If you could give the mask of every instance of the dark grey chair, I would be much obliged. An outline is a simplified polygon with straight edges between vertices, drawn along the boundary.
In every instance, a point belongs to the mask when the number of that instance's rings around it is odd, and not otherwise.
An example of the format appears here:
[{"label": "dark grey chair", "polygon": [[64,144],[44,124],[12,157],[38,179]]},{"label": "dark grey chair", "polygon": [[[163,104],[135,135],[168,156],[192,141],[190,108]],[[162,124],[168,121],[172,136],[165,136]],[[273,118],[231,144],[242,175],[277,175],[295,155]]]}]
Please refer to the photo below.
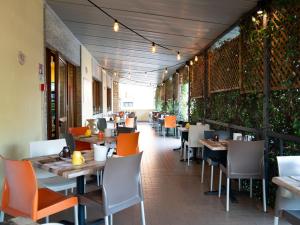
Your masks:
[{"label": "dark grey chair", "polygon": [[[230,179],[262,179],[263,201],[263,209],[266,213],[266,198],[265,181],[263,169],[264,147],[264,140],[261,141],[246,141],[248,142],[240,141],[228,141],[227,165],[220,164],[219,189],[219,198],[221,194],[222,172],[226,175],[227,179],[226,196],[226,211],[229,211],[229,201],[230,183]],[[250,190],[252,193],[252,184]]]},{"label": "dark grey chair", "polygon": [[100,131],[104,131],[107,127],[107,123],[105,118],[99,118],[98,117],[97,126]]},{"label": "dark grey chair", "polygon": [[141,219],[142,225],[146,225],[145,219],[144,206],[144,199],[142,189],[140,169],[141,160],[142,156],[142,152],[138,154],[125,157],[113,157],[108,159],[104,168],[103,183],[102,191],[98,190],[87,193],[85,195],[79,196],[79,200],[80,204],[89,205],[94,207],[98,206],[105,218],[105,225],[112,225],[113,221],[112,216],[116,213],[134,205],[140,204],[141,208]]},{"label": "dark grey chair", "polygon": [[117,132],[118,134],[123,133],[131,133],[135,132],[135,128],[125,127],[123,127],[119,126],[118,128],[117,126]]},{"label": "dark grey chair", "polygon": [[[300,200],[300,196],[298,196],[294,194],[286,189],[279,187],[277,190],[276,195],[275,206],[274,215],[275,213],[274,220],[274,225],[278,225],[279,221],[279,217],[281,216],[283,210],[300,210],[300,206],[299,204]],[[277,157],[278,167],[278,172],[279,176],[300,176],[300,156],[279,156]]]}]

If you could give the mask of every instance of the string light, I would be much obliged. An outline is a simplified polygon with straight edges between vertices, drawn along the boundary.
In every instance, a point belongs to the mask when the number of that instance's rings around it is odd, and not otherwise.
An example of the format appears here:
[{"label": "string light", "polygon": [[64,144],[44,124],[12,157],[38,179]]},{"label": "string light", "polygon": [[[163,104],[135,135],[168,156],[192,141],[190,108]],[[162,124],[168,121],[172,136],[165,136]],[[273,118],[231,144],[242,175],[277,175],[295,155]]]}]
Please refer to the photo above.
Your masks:
[{"label": "string light", "polygon": [[145,72],[145,78],[147,78],[147,72]]},{"label": "string light", "polygon": [[131,73],[129,71],[128,79],[131,79]]},{"label": "string light", "polygon": [[180,60],[181,58],[180,52],[177,52],[177,60]]},{"label": "string light", "polygon": [[169,73],[168,72],[168,69],[166,67],[165,69],[165,74]]},{"label": "string light", "polygon": [[117,75],[117,73],[115,71],[114,74],[115,78]]},{"label": "string light", "polygon": [[256,20],[256,19],[253,15],[252,18],[252,22],[254,22],[255,24]]},{"label": "string light", "polygon": [[196,63],[198,61],[198,57],[196,55],[194,60],[195,60]]},{"label": "string light", "polygon": [[263,14],[263,10],[261,9],[260,8],[257,12],[258,16],[259,15]]},{"label": "string light", "polygon": [[117,20],[115,20],[113,28],[115,32],[118,32],[119,30],[119,24]]},{"label": "string light", "polygon": [[190,65],[193,66],[193,62],[194,61],[190,60]]},{"label": "string light", "polygon": [[156,51],[156,46],[154,42],[152,44],[152,53],[155,53]]}]

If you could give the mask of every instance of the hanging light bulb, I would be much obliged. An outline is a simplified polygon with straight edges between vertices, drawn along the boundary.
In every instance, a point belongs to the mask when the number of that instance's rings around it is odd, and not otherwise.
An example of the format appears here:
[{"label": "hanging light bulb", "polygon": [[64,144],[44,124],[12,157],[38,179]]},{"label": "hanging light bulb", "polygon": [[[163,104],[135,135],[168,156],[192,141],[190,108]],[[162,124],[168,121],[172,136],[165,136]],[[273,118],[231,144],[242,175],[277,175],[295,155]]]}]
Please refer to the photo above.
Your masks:
[{"label": "hanging light bulb", "polygon": [[115,78],[117,75],[117,73],[115,71],[114,74]]},{"label": "hanging light bulb", "polygon": [[145,72],[145,78],[147,78],[147,72]]},{"label": "hanging light bulb", "polygon": [[118,32],[119,30],[119,24],[117,20],[115,20],[113,28],[115,32]]},{"label": "hanging light bulb", "polygon": [[156,51],[156,46],[154,42],[152,44],[152,53],[155,53]]},{"label": "hanging light bulb", "polygon": [[165,74],[169,73],[168,72],[168,69],[166,67],[165,69]]},{"label": "hanging light bulb", "polygon": [[263,14],[263,10],[261,9],[260,8],[257,12],[258,16],[259,15]]},{"label": "hanging light bulb", "polygon": [[193,62],[194,61],[190,60],[190,65],[193,66]]},{"label": "hanging light bulb", "polygon": [[198,57],[196,55],[194,60],[195,60],[196,63],[198,61]]},{"label": "hanging light bulb", "polygon": [[252,18],[252,22],[254,22],[255,24],[256,20],[256,19],[253,15]]},{"label": "hanging light bulb", "polygon": [[177,55],[177,60],[180,60],[181,58],[180,52],[178,50]]}]

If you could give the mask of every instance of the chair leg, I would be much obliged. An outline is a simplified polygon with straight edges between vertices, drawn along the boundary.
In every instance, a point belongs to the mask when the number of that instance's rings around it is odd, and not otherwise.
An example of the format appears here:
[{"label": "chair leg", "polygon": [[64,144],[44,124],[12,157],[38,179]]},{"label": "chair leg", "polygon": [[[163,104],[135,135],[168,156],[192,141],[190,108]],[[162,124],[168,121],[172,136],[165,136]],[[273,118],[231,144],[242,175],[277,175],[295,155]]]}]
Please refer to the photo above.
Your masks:
[{"label": "chair leg", "polygon": [[67,188],[64,192],[67,197],[68,194],[68,190]]},{"label": "chair leg", "polygon": [[239,177],[238,182],[238,189],[240,193],[241,190],[241,179]]},{"label": "chair leg", "polygon": [[99,188],[100,184],[100,177],[99,170],[96,171],[97,181],[97,185]]},{"label": "chair leg", "polygon": [[74,207],[74,225],[78,225],[79,224],[78,221],[78,205],[77,205],[75,206]]},{"label": "chair leg", "polygon": [[100,185],[103,185],[103,170],[101,170],[100,173]]},{"label": "chair leg", "polygon": [[3,211],[0,211],[0,222],[3,222],[4,220],[5,215]]},{"label": "chair leg", "polygon": [[142,225],[146,225],[145,218],[145,216],[144,203],[145,202],[141,201],[141,215]]},{"label": "chair leg", "polygon": [[275,215],[274,220],[274,225],[278,225],[279,223],[279,217],[276,217]]},{"label": "chair leg", "polygon": [[214,167],[215,166],[211,165],[211,173],[210,186],[210,191],[213,191],[213,179],[214,171]]},{"label": "chair leg", "polygon": [[229,201],[230,187],[230,178],[227,177],[227,181],[226,194],[226,211],[229,212]]},{"label": "chair leg", "polygon": [[185,143],[184,144],[183,152],[183,156],[184,162],[186,159],[186,147],[187,147]]},{"label": "chair leg", "polygon": [[112,213],[109,217],[109,224],[112,225],[113,225],[113,215]]},{"label": "chair leg", "polygon": [[105,216],[105,225],[109,225],[109,217],[107,216]]},{"label": "chair leg", "polygon": [[252,198],[253,194],[253,190],[252,192],[253,186],[253,181],[251,177],[250,179],[250,188],[249,186],[250,190],[250,198]]},{"label": "chair leg", "polygon": [[190,164],[190,149],[187,145],[187,155],[188,163],[188,167]]},{"label": "chair leg", "polygon": [[204,173],[205,165],[205,161],[203,158],[202,162],[202,166],[201,177],[201,183],[203,183],[204,179]]},{"label": "chair leg", "polygon": [[49,223],[49,216],[48,216],[46,217],[45,218],[45,223]]},{"label": "chair leg", "polygon": [[263,190],[263,208],[264,212],[267,212],[266,203],[266,186],[265,179],[263,179],[262,182],[263,188],[262,186]]},{"label": "chair leg", "polygon": [[219,181],[219,186],[218,195],[220,199],[221,196],[221,192],[222,178],[222,171],[220,168]]}]

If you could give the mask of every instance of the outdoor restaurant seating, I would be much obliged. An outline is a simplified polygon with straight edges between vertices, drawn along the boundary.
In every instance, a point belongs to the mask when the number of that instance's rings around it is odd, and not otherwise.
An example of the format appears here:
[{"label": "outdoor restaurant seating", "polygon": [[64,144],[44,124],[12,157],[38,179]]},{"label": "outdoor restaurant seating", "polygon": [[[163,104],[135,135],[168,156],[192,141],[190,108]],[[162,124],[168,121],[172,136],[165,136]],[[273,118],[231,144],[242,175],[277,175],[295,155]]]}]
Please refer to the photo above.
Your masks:
[{"label": "outdoor restaurant seating", "polygon": [[[279,223],[279,217],[281,217],[283,209],[284,210],[300,210],[300,204],[299,206],[300,198],[300,197],[287,190],[282,187],[278,187],[276,194],[275,208],[274,225],[278,225]],[[279,156],[277,157],[278,167],[278,175],[283,177],[286,176],[300,176],[300,156]]]},{"label": "outdoor restaurant seating", "polygon": [[266,199],[265,180],[263,170],[264,143],[264,140],[261,141],[228,141],[228,147],[227,160],[226,164],[222,163],[220,165],[219,188],[219,197],[221,196],[221,192],[222,174],[224,173],[226,177],[226,211],[229,211],[230,179],[250,179],[251,183],[250,188],[250,193],[252,193],[252,179],[262,179],[263,204],[263,209],[266,213]]},{"label": "outdoor restaurant seating", "polygon": [[78,201],[77,197],[67,197],[59,193],[46,188],[38,188],[35,175],[34,170],[30,162],[26,160],[18,161],[20,160],[10,160],[2,158],[4,165],[4,183],[2,195],[2,200],[1,211],[6,214],[15,217],[21,216],[30,218],[34,221],[44,218],[48,221],[49,216],[61,211],[74,207],[74,221],[75,225],[78,225],[78,218],[77,211]]},{"label": "outdoor restaurant seating", "polygon": [[97,207],[100,215],[104,215],[105,221],[105,225],[113,225],[113,214],[114,214],[132,206],[140,203],[141,211],[141,219],[142,225],[146,225],[145,219],[144,204],[144,200],[141,180],[140,167],[142,155],[142,151],[141,153],[125,157],[110,158],[106,161],[103,177],[103,185],[101,190],[92,191],[80,196],[79,199],[80,204],[83,204],[88,206]]},{"label": "outdoor restaurant seating", "polygon": [[[74,179],[65,179],[52,173],[50,173],[44,170],[38,168],[34,168],[36,176],[37,177],[39,186],[44,187],[45,187],[52,190],[53,191],[65,191],[65,195],[69,194],[68,193],[68,189],[74,190],[72,189],[76,187],[76,180]],[[48,140],[31,142],[29,145],[30,151],[30,157],[36,157],[55,154],[59,154],[62,150],[67,144],[65,139],[58,139],[54,140]]]}]

